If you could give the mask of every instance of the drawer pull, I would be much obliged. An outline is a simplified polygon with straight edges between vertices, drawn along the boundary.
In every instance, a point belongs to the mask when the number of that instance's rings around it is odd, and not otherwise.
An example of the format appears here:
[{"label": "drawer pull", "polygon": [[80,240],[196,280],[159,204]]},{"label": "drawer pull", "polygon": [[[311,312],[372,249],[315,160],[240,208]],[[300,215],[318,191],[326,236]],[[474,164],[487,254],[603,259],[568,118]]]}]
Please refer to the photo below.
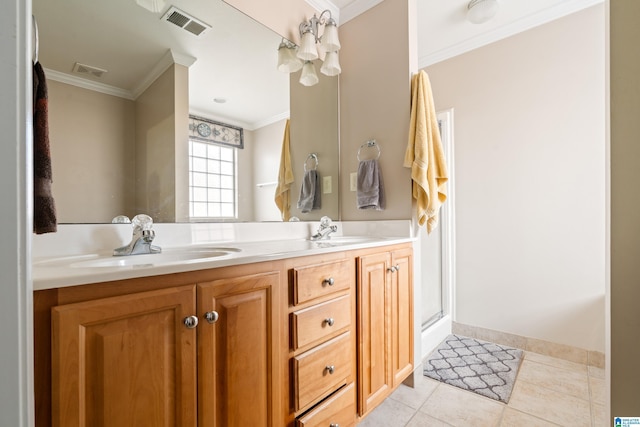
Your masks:
[{"label": "drawer pull", "polygon": [[186,327],[190,329],[196,328],[198,324],[198,320],[197,316],[193,316],[193,315],[184,318],[183,322]]},{"label": "drawer pull", "polygon": [[213,324],[217,322],[219,318],[219,314],[215,311],[205,312],[204,317],[208,323]]},{"label": "drawer pull", "polygon": [[330,317],[324,320],[324,322],[329,326],[333,326],[335,322],[333,318]]},{"label": "drawer pull", "polygon": [[323,280],[322,284],[325,285],[333,286],[335,282],[333,277],[329,277],[329,278]]},{"label": "drawer pull", "polygon": [[339,427],[341,426],[337,423],[332,423],[331,422],[330,427]]},{"label": "drawer pull", "polygon": [[335,370],[335,366],[333,365],[327,365],[325,368],[326,372],[327,370],[329,374],[333,374]]}]

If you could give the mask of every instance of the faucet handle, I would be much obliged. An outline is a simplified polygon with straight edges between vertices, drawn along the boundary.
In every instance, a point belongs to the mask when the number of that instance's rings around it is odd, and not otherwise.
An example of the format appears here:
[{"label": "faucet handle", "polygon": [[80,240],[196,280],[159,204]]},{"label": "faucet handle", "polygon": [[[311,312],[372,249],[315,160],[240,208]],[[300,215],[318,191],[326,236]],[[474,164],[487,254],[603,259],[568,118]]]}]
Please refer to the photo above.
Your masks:
[{"label": "faucet handle", "polygon": [[131,221],[134,228],[134,229],[138,229],[143,231],[146,230],[151,230],[151,229],[153,225],[153,219],[149,216],[145,214],[138,214]]},{"label": "faucet handle", "polygon": [[329,227],[332,221],[330,217],[326,216],[323,216],[320,220],[320,224],[322,228],[326,228]]}]

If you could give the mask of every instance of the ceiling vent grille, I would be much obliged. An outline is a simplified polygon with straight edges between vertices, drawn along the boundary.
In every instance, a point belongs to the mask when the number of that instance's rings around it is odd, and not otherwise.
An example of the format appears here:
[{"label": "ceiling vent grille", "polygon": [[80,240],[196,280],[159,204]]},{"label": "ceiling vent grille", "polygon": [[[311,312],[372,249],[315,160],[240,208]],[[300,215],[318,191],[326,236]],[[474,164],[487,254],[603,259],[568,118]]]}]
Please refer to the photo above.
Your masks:
[{"label": "ceiling vent grille", "polygon": [[88,76],[96,78],[102,78],[107,71],[107,70],[102,69],[95,67],[83,64],[76,62],[74,66],[72,71],[77,74],[83,75],[84,76]]},{"label": "ceiling vent grille", "polygon": [[196,18],[189,15],[173,6],[171,6],[167,12],[163,15],[162,19],[175,25],[197,36],[204,34],[211,26]]}]

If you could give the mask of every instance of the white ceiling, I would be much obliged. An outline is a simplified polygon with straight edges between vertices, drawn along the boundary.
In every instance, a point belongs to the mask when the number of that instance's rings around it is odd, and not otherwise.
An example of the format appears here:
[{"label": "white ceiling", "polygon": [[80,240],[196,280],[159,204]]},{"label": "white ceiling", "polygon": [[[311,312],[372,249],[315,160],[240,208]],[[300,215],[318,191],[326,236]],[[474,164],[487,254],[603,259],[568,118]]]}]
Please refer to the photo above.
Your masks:
[{"label": "white ceiling", "polygon": [[[190,69],[190,102],[192,112],[252,129],[288,115],[288,75],[276,72],[277,50],[280,37],[219,0],[168,0],[167,6],[171,4],[212,26],[211,30],[198,37],[160,19],[163,13],[154,14],[136,5],[134,0],[89,1],[85,0],[33,0],[33,12],[38,21],[40,38],[39,57],[50,79],[83,84],[94,89],[134,99],[174,58],[187,64],[196,59]],[[467,22],[465,16],[468,0],[417,0],[418,54],[420,68],[482,46],[604,1],[598,0],[500,0],[499,12],[490,22],[478,25]],[[329,7],[342,25],[383,0],[306,0],[320,11]],[[107,73],[101,79],[81,80],[70,72],[75,62],[107,69]],[[224,104],[214,103],[213,98],[224,98],[228,101]]]}]

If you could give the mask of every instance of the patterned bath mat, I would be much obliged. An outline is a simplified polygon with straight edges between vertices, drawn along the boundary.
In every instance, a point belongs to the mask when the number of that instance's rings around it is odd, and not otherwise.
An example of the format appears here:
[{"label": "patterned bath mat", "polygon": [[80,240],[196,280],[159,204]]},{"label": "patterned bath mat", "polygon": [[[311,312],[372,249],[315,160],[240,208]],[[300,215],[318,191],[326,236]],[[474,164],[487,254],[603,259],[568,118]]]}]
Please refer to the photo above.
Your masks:
[{"label": "patterned bath mat", "polygon": [[455,335],[449,335],[431,354],[422,367],[424,375],[434,379],[505,403],[509,400],[522,358],[523,351],[521,350],[467,337]]}]

